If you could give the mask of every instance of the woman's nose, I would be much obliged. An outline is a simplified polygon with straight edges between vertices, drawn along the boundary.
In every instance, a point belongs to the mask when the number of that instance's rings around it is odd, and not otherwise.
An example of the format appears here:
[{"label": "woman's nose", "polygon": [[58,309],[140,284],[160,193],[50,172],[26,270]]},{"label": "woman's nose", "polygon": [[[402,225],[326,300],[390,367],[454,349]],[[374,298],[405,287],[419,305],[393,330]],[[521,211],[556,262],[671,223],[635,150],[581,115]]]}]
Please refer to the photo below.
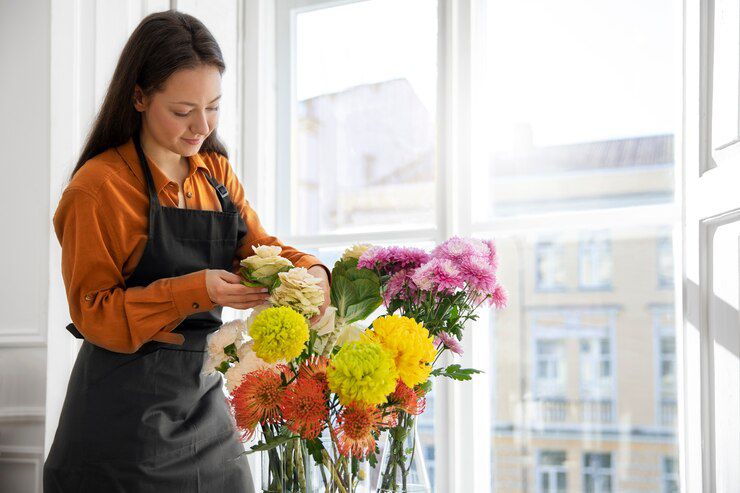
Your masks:
[{"label": "woman's nose", "polygon": [[199,112],[195,122],[191,126],[191,131],[195,134],[206,136],[208,133],[209,128],[208,123],[206,116],[203,112]]}]

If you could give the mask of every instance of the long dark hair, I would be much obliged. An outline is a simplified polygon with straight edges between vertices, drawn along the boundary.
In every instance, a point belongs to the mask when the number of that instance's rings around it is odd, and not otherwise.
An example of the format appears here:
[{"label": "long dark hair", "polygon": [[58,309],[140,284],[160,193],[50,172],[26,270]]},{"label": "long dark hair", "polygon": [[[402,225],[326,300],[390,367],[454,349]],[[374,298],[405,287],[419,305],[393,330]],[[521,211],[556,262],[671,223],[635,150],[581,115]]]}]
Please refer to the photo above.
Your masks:
[{"label": "long dark hair", "polygon": [[[75,167],[70,176],[70,180],[86,161],[109,148],[122,145],[141,129],[141,115],[133,106],[134,85],[138,84],[147,96],[163,89],[165,82],[171,74],[180,69],[195,68],[205,64],[215,66],[223,74],[225,65],[220,48],[215,39],[203,23],[193,16],[173,10],[149,14],[143,19],[132,33],[122,51],[103,102]],[[199,152],[214,151],[228,157],[224,144],[219,140],[215,129],[202,144]]]}]

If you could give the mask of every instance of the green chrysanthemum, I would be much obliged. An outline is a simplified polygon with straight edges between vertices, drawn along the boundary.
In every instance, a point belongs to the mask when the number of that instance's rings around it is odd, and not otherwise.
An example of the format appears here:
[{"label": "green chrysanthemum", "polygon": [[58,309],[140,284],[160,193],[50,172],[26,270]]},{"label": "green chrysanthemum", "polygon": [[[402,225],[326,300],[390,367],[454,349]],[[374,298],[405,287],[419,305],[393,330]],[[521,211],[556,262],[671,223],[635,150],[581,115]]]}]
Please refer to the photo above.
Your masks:
[{"label": "green chrysanthemum", "polygon": [[268,308],[258,314],[249,328],[249,333],[254,341],[254,350],[258,357],[269,363],[273,363],[279,360],[290,361],[300,355],[309,337],[309,329],[305,318],[294,310],[288,307],[281,306]]},{"label": "green chrysanthemum", "polygon": [[359,340],[347,344],[333,357],[327,370],[327,377],[330,389],[337,394],[341,403],[346,406],[354,402],[370,405],[376,405],[384,403],[388,395],[395,390],[398,375],[391,356],[378,343],[367,340]]}]

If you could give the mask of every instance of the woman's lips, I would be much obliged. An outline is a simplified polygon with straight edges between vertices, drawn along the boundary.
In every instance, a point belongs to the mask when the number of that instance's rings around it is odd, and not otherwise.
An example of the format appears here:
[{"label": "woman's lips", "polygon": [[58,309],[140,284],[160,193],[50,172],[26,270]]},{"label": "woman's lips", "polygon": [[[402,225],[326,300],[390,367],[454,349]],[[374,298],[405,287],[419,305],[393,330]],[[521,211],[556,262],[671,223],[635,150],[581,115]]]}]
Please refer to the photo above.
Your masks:
[{"label": "woman's lips", "polygon": [[200,143],[201,141],[201,139],[187,139],[183,138],[184,141],[191,145],[196,145]]}]

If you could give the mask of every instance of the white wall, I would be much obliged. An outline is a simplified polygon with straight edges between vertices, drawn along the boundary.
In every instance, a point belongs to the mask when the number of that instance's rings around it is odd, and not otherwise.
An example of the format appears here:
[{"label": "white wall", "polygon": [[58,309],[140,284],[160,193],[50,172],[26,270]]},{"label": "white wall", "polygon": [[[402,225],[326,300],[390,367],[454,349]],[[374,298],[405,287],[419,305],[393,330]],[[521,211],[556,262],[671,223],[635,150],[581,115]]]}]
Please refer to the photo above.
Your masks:
[{"label": "white wall", "polygon": [[43,462],[45,387],[46,377],[46,349],[47,297],[49,244],[48,237],[50,122],[50,32],[51,6],[48,0],[13,1],[0,0],[0,140],[3,150],[3,183],[0,195],[0,227],[3,233],[0,245],[0,312],[2,316],[0,323],[0,491],[27,492],[41,492],[41,469]]}]

